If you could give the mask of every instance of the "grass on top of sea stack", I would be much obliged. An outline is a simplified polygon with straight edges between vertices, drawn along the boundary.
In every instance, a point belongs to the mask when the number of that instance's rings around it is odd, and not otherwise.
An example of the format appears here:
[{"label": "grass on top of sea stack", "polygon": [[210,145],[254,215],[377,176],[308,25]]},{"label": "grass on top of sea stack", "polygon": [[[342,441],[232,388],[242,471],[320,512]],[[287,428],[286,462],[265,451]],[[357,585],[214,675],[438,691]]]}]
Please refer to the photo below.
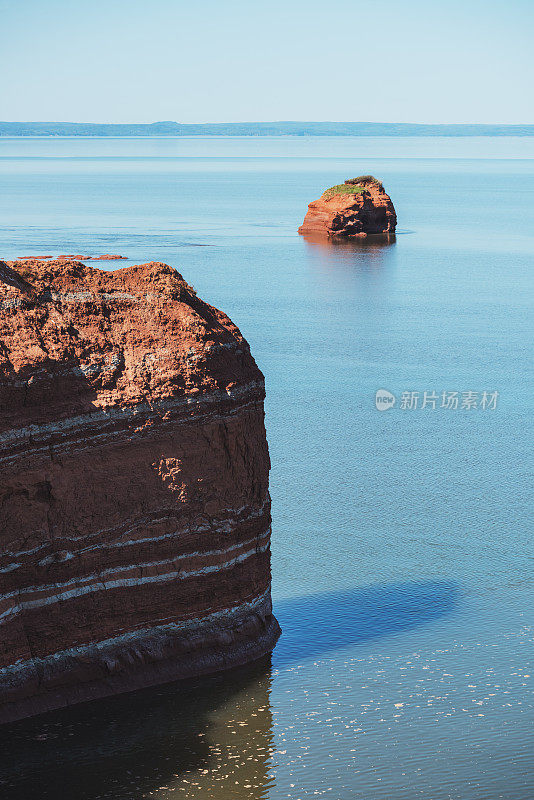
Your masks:
[{"label": "grass on top of sea stack", "polygon": [[332,187],[328,189],[323,193],[322,197],[327,200],[337,195],[355,195],[366,191],[366,187],[353,185],[340,184]]},{"label": "grass on top of sea stack", "polygon": [[350,179],[346,181],[342,184],[336,185],[326,190],[322,195],[323,199],[328,200],[337,195],[355,195],[366,191],[368,186],[375,185],[380,188],[383,188],[382,182],[371,175],[363,175],[356,178]]},{"label": "grass on top of sea stack", "polygon": [[338,183],[337,186],[332,186],[324,191],[322,196],[324,200],[330,200],[338,194],[360,194],[366,191],[369,186],[376,186],[380,189],[384,188],[382,181],[380,181],[372,175],[361,175],[357,178],[351,178],[343,183]]}]

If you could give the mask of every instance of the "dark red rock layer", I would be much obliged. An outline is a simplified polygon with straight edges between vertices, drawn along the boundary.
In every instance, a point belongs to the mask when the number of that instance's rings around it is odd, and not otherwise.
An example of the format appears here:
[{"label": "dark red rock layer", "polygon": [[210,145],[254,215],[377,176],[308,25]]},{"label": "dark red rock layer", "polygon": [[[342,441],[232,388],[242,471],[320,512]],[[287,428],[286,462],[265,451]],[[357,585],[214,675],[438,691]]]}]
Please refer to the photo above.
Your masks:
[{"label": "dark red rock layer", "polygon": [[66,704],[243,663],[269,652],[280,633],[270,603],[270,504],[268,490],[269,461],[263,418],[264,382],[244,338],[225,315],[201,301],[175,270],[157,262],[106,273],[74,261],[0,263],[0,531],[0,721],[10,720]]},{"label": "dark red rock layer", "polygon": [[397,219],[393,204],[380,182],[365,184],[364,191],[354,194],[334,194],[329,197],[329,189],[317,200],[309,204],[307,213],[302,225],[299,229],[300,234],[319,236],[320,235],[330,238],[362,238],[368,235],[391,235],[395,233]]}]

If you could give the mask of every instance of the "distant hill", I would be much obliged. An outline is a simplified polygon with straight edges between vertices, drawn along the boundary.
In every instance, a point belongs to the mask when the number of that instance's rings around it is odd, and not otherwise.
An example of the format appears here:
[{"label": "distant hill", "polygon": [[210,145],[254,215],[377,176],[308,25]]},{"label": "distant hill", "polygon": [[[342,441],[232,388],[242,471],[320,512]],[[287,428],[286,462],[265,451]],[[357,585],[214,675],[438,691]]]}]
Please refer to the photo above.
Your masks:
[{"label": "distant hill", "polygon": [[211,135],[226,136],[436,136],[534,136],[534,125],[472,124],[443,124],[386,123],[352,122],[270,122],[185,124],[169,121],[146,124],[114,124],[59,122],[0,122],[0,136],[207,136]]}]

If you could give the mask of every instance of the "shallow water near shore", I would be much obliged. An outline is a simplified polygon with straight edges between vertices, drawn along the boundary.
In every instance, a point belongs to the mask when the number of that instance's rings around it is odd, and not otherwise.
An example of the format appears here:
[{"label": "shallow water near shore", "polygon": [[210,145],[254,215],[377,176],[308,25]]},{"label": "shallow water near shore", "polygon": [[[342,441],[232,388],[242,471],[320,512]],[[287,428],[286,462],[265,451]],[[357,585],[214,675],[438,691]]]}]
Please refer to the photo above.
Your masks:
[{"label": "shallow water near shore", "polygon": [[[0,257],[66,253],[120,253],[130,258],[102,269],[160,259],[177,267],[205,300],[223,309],[240,326],[267,381],[266,422],[272,461],[273,537],[273,602],[284,632],[270,660],[203,681],[166,686],[62,711],[0,728],[0,797],[80,800],[196,798],[274,800],[323,797],[341,800],[530,800],[534,796],[533,667],[532,651],[534,616],[530,437],[534,392],[531,370],[534,203],[534,139],[215,138],[200,139],[0,139]],[[337,245],[307,240],[295,234],[308,205],[326,187],[363,172],[380,176],[395,204],[400,224],[395,241]],[[380,413],[374,403],[379,388],[395,394],[395,407]],[[459,408],[442,408],[442,392],[460,392]],[[464,391],[476,393],[477,408],[460,408]],[[403,392],[418,392],[416,408],[403,408]],[[496,391],[496,407],[483,407]]]}]

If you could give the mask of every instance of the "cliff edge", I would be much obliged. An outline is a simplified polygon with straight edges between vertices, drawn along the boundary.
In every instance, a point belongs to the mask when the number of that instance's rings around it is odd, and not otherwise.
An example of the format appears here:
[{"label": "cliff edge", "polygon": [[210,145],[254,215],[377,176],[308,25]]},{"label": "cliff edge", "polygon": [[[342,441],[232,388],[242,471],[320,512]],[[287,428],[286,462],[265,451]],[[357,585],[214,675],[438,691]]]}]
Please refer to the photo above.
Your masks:
[{"label": "cliff edge", "polygon": [[322,235],[331,238],[363,238],[368,235],[386,234],[390,235],[395,233],[397,218],[391,198],[387,195],[381,182],[372,176],[367,175],[348,180],[325,191],[319,199],[309,204],[307,213],[298,233],[303,234]]},{"label": "cliff edge", "polygon": [[200,300],[178,272],[163,263],[152,263],[106,272],[70,260],[0,262],[0,635],[0,723],[70,704],[245,663],[272,650],[280,631],[272,614],[270,594],[270,500],[268,490],[269,459],[264,424],[264,380],[243,337],[227,316]]}]

